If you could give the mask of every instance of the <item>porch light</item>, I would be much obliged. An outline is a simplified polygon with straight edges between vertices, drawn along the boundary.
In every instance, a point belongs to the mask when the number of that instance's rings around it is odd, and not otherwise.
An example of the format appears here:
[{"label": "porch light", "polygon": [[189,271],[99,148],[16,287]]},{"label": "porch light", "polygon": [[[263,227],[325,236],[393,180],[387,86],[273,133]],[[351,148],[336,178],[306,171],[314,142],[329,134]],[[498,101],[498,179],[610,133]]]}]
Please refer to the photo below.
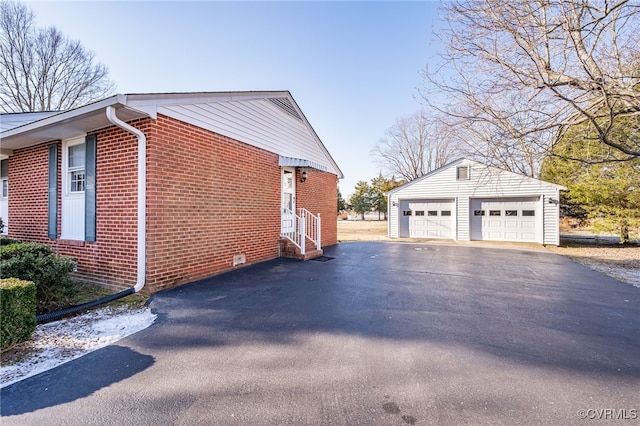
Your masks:
[{"label": "porch light", "polygon": [[302,171],[300,179],[300,182],[305,182],[307,178],[307,173],[306,171]]}]

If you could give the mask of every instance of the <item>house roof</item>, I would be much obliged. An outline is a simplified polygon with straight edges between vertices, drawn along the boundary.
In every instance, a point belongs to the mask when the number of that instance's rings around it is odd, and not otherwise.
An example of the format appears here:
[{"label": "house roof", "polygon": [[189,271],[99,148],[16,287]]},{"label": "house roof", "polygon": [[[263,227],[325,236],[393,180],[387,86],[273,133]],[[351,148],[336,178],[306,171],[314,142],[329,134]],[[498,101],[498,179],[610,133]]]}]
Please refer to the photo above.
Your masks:
[{"label": "house roof", "polygon": [[49,141],[69,138],[113,125],[106,117],[105,109],[109,106],[115,107],[117,116],[124,122],[146,117],[156,119],[159,113],[196,125],[276,153],[281,157],[287,157],[299,160],[303,164],[334,172],[340,178],[344,177],[342,172],[288,91],[248,91],[244,92],[207,92],[119,94],[67,111],[39,113],[2,114],[0,132],[1,147],[3,153]]},{"label": "house roof", "polygon": [[3,132],[41,119],[58,113],[61,111],[44,111],[42,112],[16,113],[8,113],[0,114],[0,132]]},{"label": "house roof", "polygon": [[455,167],[462,164],[466,164],[479,166],[495,172],[511,174],[523,180],[541,182],[550,186],[555,187],[561,190],[567,190],[564,186],[544,181],[496,167],[487,165],[476,161],[465,158],[459,158],[418,178],[408,182],[389,191],[386,195],[390,195],[394,193],[417,183],[423,181],[452,167]]}]

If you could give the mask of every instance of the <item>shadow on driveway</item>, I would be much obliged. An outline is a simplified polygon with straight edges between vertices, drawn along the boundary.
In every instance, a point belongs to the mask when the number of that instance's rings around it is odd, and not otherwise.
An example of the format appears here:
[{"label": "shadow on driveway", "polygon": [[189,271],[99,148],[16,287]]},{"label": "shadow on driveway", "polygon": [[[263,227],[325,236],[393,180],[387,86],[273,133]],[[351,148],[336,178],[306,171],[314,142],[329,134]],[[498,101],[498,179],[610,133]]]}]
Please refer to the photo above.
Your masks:
[{"label": "shadow on driveway", "polygon": [[23,380],[0,390],[0,416],[7,416],[18,415],[71,402],[91,395],[101,389],[128,378],[150,367],[155,363],[152,356],[141,354],[127,347],[112,345],[90,353],[80,358],[62,365],[54,369]]}]

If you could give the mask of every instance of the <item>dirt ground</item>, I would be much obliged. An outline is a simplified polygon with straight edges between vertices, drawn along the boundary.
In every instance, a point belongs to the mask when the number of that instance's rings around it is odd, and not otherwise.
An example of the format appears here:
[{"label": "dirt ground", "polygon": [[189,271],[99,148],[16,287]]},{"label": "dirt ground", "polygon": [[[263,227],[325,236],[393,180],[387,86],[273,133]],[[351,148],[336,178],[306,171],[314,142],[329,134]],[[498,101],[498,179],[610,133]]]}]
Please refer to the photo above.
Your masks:
[{"label": "dirt ground", "polygon": [[[546,250],[568,257],[577,262],[583,264],[608,275],[621,281],[640,288],[640,245],[630,245],[622,246],[605,239],[597,240],[582,240],[562,239],[560,247],[546,246]],[[339,220],[338,225],[338,241],[393,241],[387,237],[387,221],[353,221]],[[506,243],[506,245],[514,245],[517,243]]]}]

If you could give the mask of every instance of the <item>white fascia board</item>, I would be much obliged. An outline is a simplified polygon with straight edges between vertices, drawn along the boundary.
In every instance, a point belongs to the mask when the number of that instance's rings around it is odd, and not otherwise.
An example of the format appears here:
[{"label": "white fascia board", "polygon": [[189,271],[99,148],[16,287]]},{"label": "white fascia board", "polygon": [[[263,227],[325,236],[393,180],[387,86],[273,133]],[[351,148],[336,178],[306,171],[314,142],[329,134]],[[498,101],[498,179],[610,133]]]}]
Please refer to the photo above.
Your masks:
[{"label": "white fascia board", "polygon": [[65,120],[72,120],[77,117],[90,113],[98,109],[103,109],[109,106],[117,104],[121,95],[114,95],[112,97],[74,109],[62,112],[9,130],[0,134],[3,139],[18,134],[24,133],[51,125],[53,125]]},{"label": "white fascia board", "polygon": [[138,93],[126,94],[126,104],[136,109],[140,107],[153,105],[155,106],[181,104],[216,103],[227,102],[266,99],[276,97],[290,97],[289,91],[247,91],[245,92],[203,92],[149,93]]},{"label": "white fascia board", "polygon": [[287,91],[286,94],[295,108],[303,119],[303,121],[322,150],[327,158],[331,163],[333,167],[337,172],[338,179],[343,179],[344,175],[343,173],[329,152],[317,134],[291,94],[291,93]]},{"label": "white fascia board", "polygon": [[135,108],[127,105],[126,96],[119,94],[72,110],[59,113],[0,133],[4,149],[15,149],[22,148],[51,140],[60,139],[73,136],[72,133],[77,135],[89,132],[110,125],[105,112],[108,107],[112,106],[121,111],[121,116],[128,120],[146,117],[156,118],[156,109],[150,106],[145,108]]}]

